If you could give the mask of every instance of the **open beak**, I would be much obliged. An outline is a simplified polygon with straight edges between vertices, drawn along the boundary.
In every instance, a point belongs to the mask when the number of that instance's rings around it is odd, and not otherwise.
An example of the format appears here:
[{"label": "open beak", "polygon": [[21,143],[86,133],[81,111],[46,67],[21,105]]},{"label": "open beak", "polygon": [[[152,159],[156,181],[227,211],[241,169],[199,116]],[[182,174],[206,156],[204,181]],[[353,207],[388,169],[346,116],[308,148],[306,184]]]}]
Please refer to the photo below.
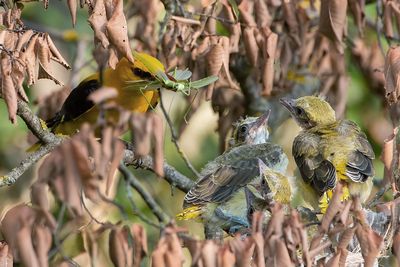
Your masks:
[{"label": "open beak", "polygon": [[259,117],[257,119],[254,123],[252,127],[252,128],[256,129],[262,126],[263,125],[267,125],[267,124],[271,111],[269,108],[266,112],[265,112]]},{"label": "open beak", "polygon": [[295,105],[295,101],[294,99],[286,98],[282,98],[278,101],[287,109],[288,109],[288,111],[292,113],[293,109],[293,108]]}]

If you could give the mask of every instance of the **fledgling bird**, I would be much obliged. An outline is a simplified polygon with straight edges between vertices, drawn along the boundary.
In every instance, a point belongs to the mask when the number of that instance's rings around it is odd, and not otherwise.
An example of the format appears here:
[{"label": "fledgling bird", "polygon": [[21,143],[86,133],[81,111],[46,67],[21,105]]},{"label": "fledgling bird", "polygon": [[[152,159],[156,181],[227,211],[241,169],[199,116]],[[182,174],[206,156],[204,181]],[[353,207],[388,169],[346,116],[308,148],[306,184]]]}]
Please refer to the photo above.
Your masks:
[{"label": "fledgling bird", "polygon": [[269,111],[257,118],[251,117],[241,121],[236,126],[232,136],[230,149],[205,166],[201,173],[202,177],[186,195],[183,204],[184,211],[176,216],[179,220],[200,219],[205,225],[206,238],[212,238],[221,237],[221,229],[231,234],[249,228],[251,224],[251,214],[257,210],[264,210],[268,204],[267,200],[272,197],[270,187],[276,192],[276,177],[281,177],[285,171],[289,160],[280,146],[268,142],[269,133],[267,123],[269,115]]},{"label": "fledgling bird", "polygon": [[371,146],[366,136],[357,125],[357,124],[349,120],[337,120],[335,112],[329,104],[321,98],[313,96],[306,96],[295,99],[281,99],[281,103],[291,114],[302,130],[294,140],[292,148],[292,153],[301,175],[305,183],[312,189],[304,193],[304,195],[311,193],[316,194],[319,199],[319,205],[322,212],[325,212],[335,186],[340,181],[344,183],[342,200],[346,200],[352,195],[359,195],[362,202],[365,202],[369,195],[372,187],[372,179],[374,172],[372,161],[375,156]]}]

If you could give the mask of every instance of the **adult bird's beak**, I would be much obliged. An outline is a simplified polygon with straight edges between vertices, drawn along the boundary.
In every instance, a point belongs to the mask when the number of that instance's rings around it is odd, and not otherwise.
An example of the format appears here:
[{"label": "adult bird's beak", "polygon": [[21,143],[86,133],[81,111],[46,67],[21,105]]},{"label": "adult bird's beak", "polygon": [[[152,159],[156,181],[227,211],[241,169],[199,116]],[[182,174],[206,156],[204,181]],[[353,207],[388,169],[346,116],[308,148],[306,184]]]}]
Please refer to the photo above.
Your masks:
[{"label": "adult bird's beak", "polygon": [[268,120],[271,112],[271,110],[270,109],[265,112],[259,117],[257,119],[254,123],[251,128],[257,129],[258,128],[262,126],[263,125],[267,125]]},{"label": "adult bird's beak", "polygon": [[289,112],[292,112],[294,108],[295,104],[295,99],[286,98],[282,98],[278,101],[287,109],[288,109]]}]

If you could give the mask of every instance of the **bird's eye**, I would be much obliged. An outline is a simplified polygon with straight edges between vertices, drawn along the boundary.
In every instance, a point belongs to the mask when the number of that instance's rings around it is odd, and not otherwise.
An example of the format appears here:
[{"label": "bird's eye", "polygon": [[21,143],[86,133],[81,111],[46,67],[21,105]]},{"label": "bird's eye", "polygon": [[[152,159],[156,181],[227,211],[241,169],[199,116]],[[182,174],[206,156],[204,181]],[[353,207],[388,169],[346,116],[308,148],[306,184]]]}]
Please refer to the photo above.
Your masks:
[{"label": "bird's eye", "polygon": [[304,112],[305,111],[301,108],[296,107],[295,110],[296,114],[298,115],[302,115]]},{"label": "bird's eye", "polygon": [[245,133],[249,130],[248,129],[247,125],[244,125],[239,128],[240,133]]}]

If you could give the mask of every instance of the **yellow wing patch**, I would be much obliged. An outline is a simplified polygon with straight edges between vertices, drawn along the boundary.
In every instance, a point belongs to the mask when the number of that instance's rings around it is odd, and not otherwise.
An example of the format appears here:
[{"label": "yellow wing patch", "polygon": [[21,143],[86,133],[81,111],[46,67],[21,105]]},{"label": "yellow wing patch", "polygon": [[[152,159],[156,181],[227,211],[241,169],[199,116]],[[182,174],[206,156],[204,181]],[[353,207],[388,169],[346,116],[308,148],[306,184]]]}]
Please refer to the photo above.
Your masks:
[{"label": "yellow wing patch", "polygon": [[192,206],[185,209],[180,213],[176,215],[177,220],[188,220],[195,219],[201,216],[202,214],[202,207],[200,206]]}]

